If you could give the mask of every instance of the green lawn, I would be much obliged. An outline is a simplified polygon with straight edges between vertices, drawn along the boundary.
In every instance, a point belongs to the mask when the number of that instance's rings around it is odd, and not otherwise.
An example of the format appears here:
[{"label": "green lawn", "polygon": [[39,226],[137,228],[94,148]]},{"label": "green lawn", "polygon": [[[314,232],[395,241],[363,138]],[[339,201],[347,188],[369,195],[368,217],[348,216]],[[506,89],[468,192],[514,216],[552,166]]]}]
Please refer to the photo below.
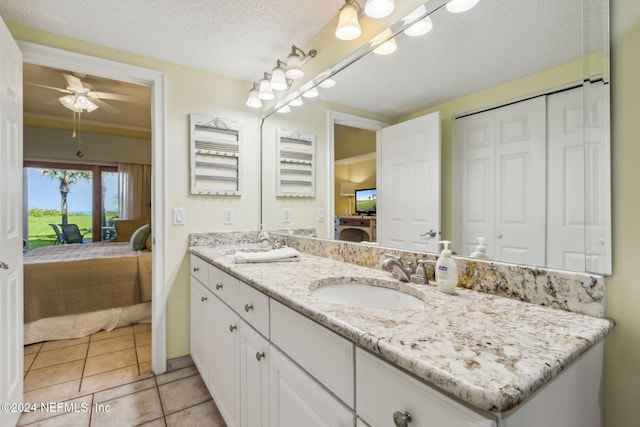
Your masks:
[{"label": "green lawn", "polygon": [[[30,210],[28,220],[28,246],[29,250],[44,246],[49,246],[54,244],[57,238],[53,229],[49,224],[61,224],[61,215],[59,211]],[[78,225],[80,232],[84,234],[84,241],[92,241],[92,216],[87,214],[68,214],[68,223],[74,223]],[[118,216],[116,212],[107,212],[107,222]]]}]

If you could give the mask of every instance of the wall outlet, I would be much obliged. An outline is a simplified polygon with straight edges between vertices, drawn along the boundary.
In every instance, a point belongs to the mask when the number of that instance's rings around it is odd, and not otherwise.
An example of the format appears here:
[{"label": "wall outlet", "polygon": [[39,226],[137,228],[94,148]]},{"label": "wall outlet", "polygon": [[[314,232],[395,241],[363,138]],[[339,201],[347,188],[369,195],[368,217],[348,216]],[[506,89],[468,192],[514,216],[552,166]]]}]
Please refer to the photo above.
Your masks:
[{"label": "wall outlet", "polygon": [[224,224],[226,225],[230,225],[234,223],[234,210],[231,208],[224,208]]},{"label": "wall outlet", "polygon": [[320,222],[324,222],[325,220],[325,209],[321,207],[317,208],[317,221]]},{"label": "wall outlet", "polygon": [[291,215],[291,209],[289,208],[283,208],[283,221],[284,223],[288,223],[292,222]]},{"label": "wall outlet", "polygon": [[173,225],[184,225],[185,223],[185,212],[184,208],[173,208]]}]

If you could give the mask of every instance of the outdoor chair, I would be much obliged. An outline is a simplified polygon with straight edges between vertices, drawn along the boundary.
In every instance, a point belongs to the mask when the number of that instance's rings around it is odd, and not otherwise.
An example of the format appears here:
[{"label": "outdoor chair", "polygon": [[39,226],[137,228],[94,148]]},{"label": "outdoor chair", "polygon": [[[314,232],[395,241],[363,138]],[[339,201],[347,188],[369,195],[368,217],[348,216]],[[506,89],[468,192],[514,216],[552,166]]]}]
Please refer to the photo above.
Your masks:
[{"label": "outdoor chair", "polygon": [[49,224],[53,229],[57,237],[54,243],[54,245],[60,244],[64,244],[65,242],[65,237],[63,233],[61,231],[56,224]]},{"label": "outdoor chair", "polygon": [[71,244],[74,243],[84,243],[83,238],[84,234],[81,234],[77,224],[66,224],[61,225],[64,236],[66,242]]}]

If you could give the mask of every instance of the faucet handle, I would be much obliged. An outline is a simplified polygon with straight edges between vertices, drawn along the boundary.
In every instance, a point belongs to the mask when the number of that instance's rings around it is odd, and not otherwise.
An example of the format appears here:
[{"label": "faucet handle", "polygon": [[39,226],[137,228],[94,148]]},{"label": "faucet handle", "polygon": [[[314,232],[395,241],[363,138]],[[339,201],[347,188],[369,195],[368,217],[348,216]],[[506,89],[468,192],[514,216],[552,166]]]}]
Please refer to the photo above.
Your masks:
[{"label": "faucet handle", "polygon": [[401,261],[401,257],[399,256],[387,253],[383,255],[388,258],[393,258],[397,260]]}]

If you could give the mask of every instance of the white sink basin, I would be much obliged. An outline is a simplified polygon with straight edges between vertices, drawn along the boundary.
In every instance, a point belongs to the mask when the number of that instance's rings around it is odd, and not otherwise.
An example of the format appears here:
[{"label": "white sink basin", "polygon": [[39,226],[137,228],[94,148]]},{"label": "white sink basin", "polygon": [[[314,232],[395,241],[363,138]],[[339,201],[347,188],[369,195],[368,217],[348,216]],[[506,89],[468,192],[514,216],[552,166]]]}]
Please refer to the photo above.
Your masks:
[{"label": "white sink basin", "polygon": [[420,299],[407,293],[411,288],[398,282],[374,280],[370,279],[362,280],[348,279],[332,279],[321,281],[312,285],[311,290],[312,294],[317,297],[333,303],[361,308],[378,309],[404,309],[415,308],[425,305]]}]

